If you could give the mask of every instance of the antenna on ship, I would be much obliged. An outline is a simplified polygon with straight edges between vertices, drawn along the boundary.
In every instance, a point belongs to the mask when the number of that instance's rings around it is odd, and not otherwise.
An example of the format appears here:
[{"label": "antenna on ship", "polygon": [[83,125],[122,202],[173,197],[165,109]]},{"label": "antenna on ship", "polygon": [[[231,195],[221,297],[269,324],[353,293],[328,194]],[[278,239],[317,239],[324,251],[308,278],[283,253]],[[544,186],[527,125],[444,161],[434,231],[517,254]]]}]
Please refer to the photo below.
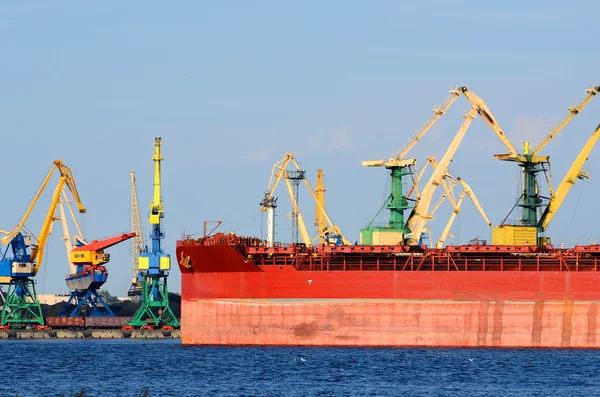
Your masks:
[{"label": "antenna on ship", "polygon": [[138,267],[142,281],[141,299],[142,303],[132,320],[126,324],[130,326],[164,326],[179,327],[179,322],[170,308],[167,284],[168,271],[170,270],[170,255],[163,252],[161,246],[161,241],[164,237],[164,232],[161,228],[161,221],[164,217],[164,211],[161,193],[161,163],[163,159],[161,151],[161,138],[157,137],[155,141],[155,149],[153,158],[154,164],[154,182],[153,197],[150,207],[149,222],[151,226],[151,250],[139,254]]}]

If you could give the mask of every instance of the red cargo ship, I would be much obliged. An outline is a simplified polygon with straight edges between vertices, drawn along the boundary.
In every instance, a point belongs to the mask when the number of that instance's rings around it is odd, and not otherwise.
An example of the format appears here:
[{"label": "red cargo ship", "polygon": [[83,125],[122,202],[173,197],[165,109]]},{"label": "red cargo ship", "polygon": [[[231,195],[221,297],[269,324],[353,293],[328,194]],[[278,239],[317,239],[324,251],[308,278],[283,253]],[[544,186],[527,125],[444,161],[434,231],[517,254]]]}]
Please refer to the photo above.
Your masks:
[{"label": "red cargo ship", "polygon": [[182,343],[187,344],[269,345],[419,346],[563,347],[590,348],[600,347],[600,337],[596,336],[600,298],[599,245],[581,246],[565,249],[556,249],[549,246],[513,246],[479,245],[449,246],[442,249],[430,249],[423,246],[329,246],[307,247],[300,245],[266,247],[264,240],[217,234],[210,238],[178,240],[176,254],[182,274]]}]

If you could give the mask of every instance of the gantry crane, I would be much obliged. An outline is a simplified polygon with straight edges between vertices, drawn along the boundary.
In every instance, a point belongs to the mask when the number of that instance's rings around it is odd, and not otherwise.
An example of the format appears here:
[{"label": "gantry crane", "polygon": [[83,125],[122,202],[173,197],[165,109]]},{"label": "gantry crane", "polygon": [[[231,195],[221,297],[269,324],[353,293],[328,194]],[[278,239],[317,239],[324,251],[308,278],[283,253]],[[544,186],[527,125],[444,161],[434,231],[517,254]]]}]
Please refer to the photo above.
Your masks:
[{"label": "gantry crane", "polygon": [[326,227],[321,230],[315,239],[311,239],[307,230],[302,213],[298,204],[294,190],[288,176],[291,172],[286,169],[290,163],[295,167],[295,171],[303,171],[292,153],[287,153],[282,160],[274,164],[268,186],[263,199],[260,203],[261,211],[267,211],[267,246],[273,246],[275,233],[275,209],[277,206],[277,198],[274,194],[276,188],[281,180],[284,179],[287,188],[294,213],[297,217],[298,227],[301,235],[302,241],[305,245],[310,246],[314,240],[322,238],[326,235],[333,239],[339,241],[339,244],[350,245],[350,243],[342,234],[338,226],[333,224],[326,211],[322,200],[320,200],[315,192],[306,178],[302,178],[308,190],[315,202],[320,214],[324,219]]},{"label": "gantry crane", "polygon": [[[63,188],[66,184],[75,200],[80,213],[86,213],[85,208],[82,204],[70,168],[64,165],[61,160],[55,160],[52,167],[45,178],[20,222],[10,232],[3,232],[4,236],[1,240],[3,244],[9,244],[13,254],[12,258],[8,257],[8,245],[0,260],[0,281],[9,283],[0,325],[18,328],[34,324],[43,325],[44,323],[38,298],[36,293],[34,277],[38,272],[42,263],[44,251],[55,217],[56,208]],[[60,177],[54,191],[48,211],[37,239],[28,231],[25,225],[41,194],[49,182],[54,170],[58,170]],[[37,240],[30,253],[28,250],[33,240]]]},{"label": "gantry crane", "polygon": [[161,192],[161,163],[163,159],[161,148],[162,143],[161,138],[157,136],[154,143],[155,148],[153,157],[154,167],[154,182],[153,197],[150,206],[149,222],[151,226],[151,248],[139,254],[138,268],[141,273],[139,277],[142,281],[141,305],[133,319],[128,322],[127,326],[166,326],[179,327],[180,323],[170,308],[167,284],[168,272],[171,266],[170,255],[162,252],[161,241],[164,237],[164,232],[161,228],[161,220],[164,216],[164,210]]},{"label": "gantry crane", "polygon": [[[105,266],[110,261],[110,255],[104,252],[105,249],[134,237],[136,233],[127,233],[101,240],[95,240],[90,243],[85,242],[78,222],[63,188],[63,199],[59,200],[60,218],[63,228],[65,243],[71,271],[66,278],[67,285],[71,292],[68,300],[60,311],[59,316],[75,317],[82,315],[93,317],[98,316],[114,316],[113,312],[98,291],[107,280],[108,272]],[[65,203],[68,208],[78,233],[71,241],[66,214],[64,208]]]},{"label": "gantry crane", "polygon": [[[538,233],[545,230],[538,218],[538,211],[546,213],[548,205],[555,195],[553,191],[549,157],[538,154],[552,139],[556,137],[575,116],[580,113],[583,109],[600,90],[600,86],[596,86],[586,90],[586,97],[578,104],[569,108],[569,113],[532,151],[528,142],[524,142],[522,155],[511,150],[508,154],[499,154],[494,156],[497,160],[516,162],[523,170],[523,183],[522,194],[511,211],[516,207],[521,207],[522,213],[520,220],[520,225],[510,225],[505,223],[510,215],[510,212],[500,226],[494,228],[492,239],[492,244],[513,244],[518,243],[513,237],[511,230],[517,227],[526,231],[537,244]],[[537,179],[538,172],[547,173],[548,187],[550,198],[545,205],[544,201],[548,198],[541,196]],[[548,242],[546,238],[541,238],[539,243],[544,244]],[[549,211],[555,211],[552,207]],[[542,208],[546,205],[546,209]]]},{"label": "gantry crane", "polygon": [[133,272],[132,283],[127,295],[138,301],[143,291],[143,279],[142,275],[139,271],[139,255],[147,249],[141,222],[141,218],[139,209],[135,177],[135,173],[132,169],[130,172],[131,190],[131,202],[132,232],[136,233],[136,235],[132,240],[131,250],[132,258],[132,264]]}]

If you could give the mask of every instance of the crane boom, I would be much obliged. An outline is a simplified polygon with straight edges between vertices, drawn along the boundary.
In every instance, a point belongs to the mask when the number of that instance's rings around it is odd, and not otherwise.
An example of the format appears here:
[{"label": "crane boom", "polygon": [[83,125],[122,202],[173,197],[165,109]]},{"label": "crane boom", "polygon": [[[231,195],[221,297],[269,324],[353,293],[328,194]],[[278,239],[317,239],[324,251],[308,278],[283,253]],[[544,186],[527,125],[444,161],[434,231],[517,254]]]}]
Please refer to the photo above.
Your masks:
[{"label": "crane boom", "polygon": [[546,230],[546,229],[563,202],[571,188],[575,183],[577,179],[586,179],[590,177],[586,173],[582,172],[582,168],[600,136],[600,124],[599,124],[578,155],[560,184],[556,190],[555,195],[550,200],[539,222],[539,226],[542,231]]},{"label": "crane boom", "polygon": [[302,213],[296,200],[295,199],[292,186],[290,181],[288,178],[284,178],[294,213],[298,216],[298,226],[301,236],[303,243],[308,246],[312,245]]},{"label": "crane boom", "polygon": [[[273,165],[271,174],[267,190],[265,194],[264,203],[273,198],[273,195],[275,190],[284,174],[287,167],[290,162],[295,156],[291,153],[286,153],[283,159]],[[266,211],[268,207],[261,202],[261,210],[262,212]]]},{"label": "crane boom", "polygon": [[434,114],[413,137],[400,151],[394,158],[397,160],[403,159],[406,155],[412,148],[425,134],[449,108],[457,99],[460,95],[460,91],[456,90],[450,90],[450,96],[444,104],[439,108],[434,108],[433,111]]},{"label": "crane boom", "polygon": [[[2,238],[2,243],[6,245],[22,230],[31,212],[37,203],[41,195],[48,183],[55,169],[57,169],[60,173],[62,182],[60,182],[62,190],[62,184],[66,184],[78,204],[79,213],[85,213],[86,209],[82,204],[72,174],[71,169],[63,164],[61,160],[55,160],[50,170],[44,179],[41,185],[21,220],[15,227]],[[56,199],[58,201],[58,195]],[[60,189],[58,193],[60,194]]]},{"label": "crane boom", "polygon": [[[318,169],[317,174],[317,182],[315,191],[317,200],[317,202],[315,205],[315,220],[314,225],[317,229],[317,231],[321,236],[327,229],[326,221],[323,212],[321,208],[325,209],[325,200],[324,195],[325,189],[323,183],[323,170]],[[323,237],[320,237],[320,241],[323,242]]]},{"label": "crane boom", "polygon": [[161,194],[161,162],[163,158],[160,147],[162,143],[160,138],[155,138],[155,150],[153,158],[154,162],[154,173],[153,196],[150,208],[150,217],[149,221],[151,225],[160,225],[160,218],[164,218],[164,211]]},{"label": "crane boom", "polygon": [[485,103],[481,98],[465,87],[458,88],[468,100],[477,110],[482,119],[489,125],[498,137],[509,151],[509,156],[514,157],[518,156],[517,151],[509,140],[497,121]]},{"label": "crane boom", "polygon": [[416,203],[407,222],[407,226],[411,233],[411,237],[409,240],[409,245],[413,245],[417,244],[428,220],[428,213],[432,198],[436,188],[441,182],[442,177],[447,173],[447,168],[462,140],[472,121],[476,116],[478,109],[474,107],[464,116],[465,120],[442,158],[432,174]]},{"label": "crane boom", "polygon": [[531,153],[532,156],[535,155],[553,139],[573,118],[583,110],[583,109],[600,90],[600,86],[595,86],[597,87],[590,88],[586,90],[587,95],[582,101],[582,102],[575,106],[568,109],[570,113],[556,126],[554,130],[549,133],[544,140],[539,143],[538,145]]},{"label": "crane boom", "polygon": [[479,202],[471,188],[462,178],[458,177],[455,182],[459,182],[463,189],[456,206],[453,211],[438,241],[436,244],[436,248],[441,249],[447,238],[450,234],[450,230],[453,224],[456,217],[460,212],[460,208],[463,202],[466,195],[468,195],[482,216],[487,226],[492,226],[492,224],[488,218]]},{"label": "crane boom", "polygon": [[[68,259],[70,262],[70,258],[72,249],[72,242],[71,242],[69,230],[63,203],[63,199],[59,199],[58,203],[60,211],[60,218],[63,228],[63,238],[65,241],[65,245]],[[71,273],[75,273],[76,269],[75,265],[69,262]]]},{"label": "crane boom", "polygon": [[132,232],[136,233],[136,236],[132,239],[132,243],[131,247],[132,251],[132,262],[133,272],[132,283],[137,285],[137,281],[139,270],[139,255],[144,250],[146,245],[141,223],[141,218],[138,201],[135,177],[135,173],[132,169],[130,172],[131,190]]}]

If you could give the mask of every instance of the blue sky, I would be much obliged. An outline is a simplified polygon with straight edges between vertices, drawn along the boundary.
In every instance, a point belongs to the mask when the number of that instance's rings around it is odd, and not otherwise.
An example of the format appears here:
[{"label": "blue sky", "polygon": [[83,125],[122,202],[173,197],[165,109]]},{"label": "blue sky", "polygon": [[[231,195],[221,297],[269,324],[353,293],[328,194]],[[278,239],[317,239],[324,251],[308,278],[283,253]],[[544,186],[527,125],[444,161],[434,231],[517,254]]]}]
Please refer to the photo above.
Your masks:
[{"label": "blue sky", "polygon": [[[404,145],[454,87],[464,84],[484,99],[518,149],[526,139],[536,143],[584,96],[587,87],[600,84],[594,16],[600,9],[596,2],[398,2],[394,1],[220,2],[107,2],[39,2],[8,2],[0,6],[0,40],[3,53],[0,69],[0,123],[4,185],[0,226],[5,229],[16,224],[53,160],[60,157],[73,170],[83,202],[89,210],[81,221],[88,240],[130,230],[129,169],[136,170],[144,227],[152,188],[153,137],[163,136],[166,251],[174,254],[175,241],[184,233],[201,233],[203,220],[223,220],[223,230],[234,230],[239,234],[259,235],[265,219],[258,204],[268,184],[271,165],[293,151],[314,184],[317,169],[324,168],[328,212],[351,241],[359,238],[359,231],[375,214],[387,193],[387,171],[360,167],[361,160],[387,158]],[[479,117],[473,123],[449,169],[470,183],[494,225],[501,222],[520,193],[517,165],[492,159],[505,148]],[[600,192],[600,151],[595,150],[586,164],[593,178],[575,186],[547,232],[557,242],[586,244],[597,237],[596,197]],[[548,147],[556,186],[586,140],[600,121],[600,99],[595,99]],[[440,159],[470,106],[462,97],[411,153],[421,164],[429,154]],[[65,292],[64,276],[68,271],[60,224],[56,224],[48,246],[46,262],[37,278],[40,293]],[[131,278],[130,244],[112,247],[107,288],[112,294],[125,295]],[[467,202],[453,229],[461,244],[474,237],[489,238],[491,234],[472,205]],[[280,190],[279,239],[289,239],[288,204],[284,188]],[[49,193],[33,214],[29,226],[38,231],[46,211]],[[440,233],[450,213],[445,205],[431,225],[434,236]],[[299,196],[308,222],[312,220],[314,205],[305,191]],[[171,290],[180,290],[179,270],[173,269],[170,280]]]}]

